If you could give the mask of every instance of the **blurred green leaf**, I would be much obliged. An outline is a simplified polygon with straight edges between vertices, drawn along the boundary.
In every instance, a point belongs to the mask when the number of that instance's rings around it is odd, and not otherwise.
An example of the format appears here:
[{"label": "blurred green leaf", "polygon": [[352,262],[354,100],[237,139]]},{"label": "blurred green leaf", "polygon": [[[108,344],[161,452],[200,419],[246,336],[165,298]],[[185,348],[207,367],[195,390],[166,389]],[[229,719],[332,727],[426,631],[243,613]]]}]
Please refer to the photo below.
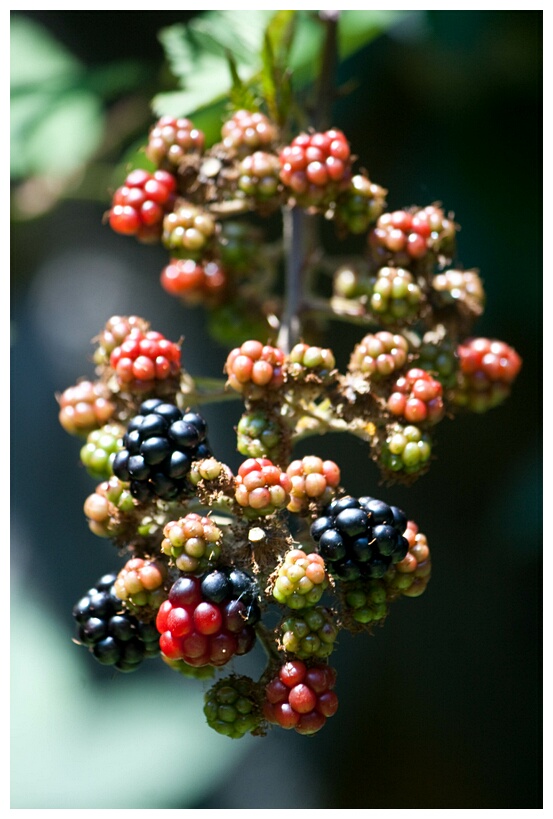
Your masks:
[{"label": "blurred green leaf", "polygon": [[10,27],[10,84],[12,93],[27,88],[31,88],[57,81],[66,82],[68,77],[73,77],[84,70],[78,60],[62,46],[41,26],[24,17],[12,13]]},{"label": "blurred green leaf", "polygon": [[[313,81],[320,69],[319,62],[325,27],[312,11],[212,11],[195,18],[187,25],[181,24],[164,29],[159,34],[170,68],[183,90],[158,94],[151,103],[156,116],[168,115],[192,117],[198,128],[197,115],[209,107],[213,116],[220,116],[223,104],[229,99],[230,78],[224,55],[230,48],[243,84],[262,84],[269,97],[269,104],[274,107],[277,88],[278,71],[292,70],[294,87],[296,91]],[[339,22],[339,57],[343,60],[407,16],[418,12],[400,11],[362,11],[342,11]],[[221,123],[209,120],[208,129],[216,132]]]}]

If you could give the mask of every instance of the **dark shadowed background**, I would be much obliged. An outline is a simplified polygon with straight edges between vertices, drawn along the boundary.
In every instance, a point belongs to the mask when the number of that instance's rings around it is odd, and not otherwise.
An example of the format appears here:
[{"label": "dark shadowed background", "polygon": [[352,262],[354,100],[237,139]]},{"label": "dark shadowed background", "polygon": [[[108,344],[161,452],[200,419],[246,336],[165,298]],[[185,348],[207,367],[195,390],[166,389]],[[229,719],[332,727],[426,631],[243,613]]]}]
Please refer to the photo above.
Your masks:
[{"label": "dark shadowed background", "polygon": [[[221,376],[227,349],[207,337],[202,309],[184,309],[158,286],[166,252],[116,235],[101,221],[109,202],[68,199],[32,219],[12,220],[12,594],[12,807],[275,808],[540,808],[542,793],[542,17],[541,11],[424,11],[377,40],[340,66],[340,83],[354,76],[359,82],[335,107],[334,124],[343,130],[372,179],[388,189],[388,209],[441,202],[461,226],[457,244],[463,265],[480,269],[489,302],[475,333],[507,341],[525,361],[509,401],[486,414],[442,422],[437,432],[436,460],[429,473],[411,488],[379,488],[377,472],[360,441],[340,436],[311,440],[297,449],[335,459],[342,466],[342,484],[353,494],[373,493],[404,508],[430,539],[434,575],[424,596],[398,602],[374,637],[343,635],[333,658],[338,671],[339,713],[312,739],[276,729],[265,739],[228,740],[206,727],[201,710],[204,684],[180,678],[161,663],[147,662],[136,674],[115,676],[73,645],[72,606],[99,576],[121,566],[112,546],[89,533],[81,506],[96,485],[79,464],[79,443],[59,427],[55,395],[92,371],[90,342],[112,314],[139,314],[170,339],[184,335],[183,360],[191,374]],[[11,13],[41,25],[92,71],[117,59],[133,59],[146,68],[143,93],[135,98],[130,112],[139,124],[150,99],[167,81],[157,31],[187,17],[173,12],[89,12],[36,11]],[[233,426],[241,415],[239,403],[206,409],[213,450],[236,467]],[[361,331],[334,325],[328,339],[342,368]],[[235,665],[238,673],[257,668],[255,656]]]}]

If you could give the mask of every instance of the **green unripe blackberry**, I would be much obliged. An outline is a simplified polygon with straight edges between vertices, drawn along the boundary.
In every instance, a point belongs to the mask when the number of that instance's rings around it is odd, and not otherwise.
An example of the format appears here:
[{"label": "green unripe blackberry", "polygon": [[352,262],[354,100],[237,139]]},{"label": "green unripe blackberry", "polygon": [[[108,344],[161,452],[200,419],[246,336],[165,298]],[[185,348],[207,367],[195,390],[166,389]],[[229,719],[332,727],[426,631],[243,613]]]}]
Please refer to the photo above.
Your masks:
[{"label": "green unripe blackberry", "polygon": [[398,325],[407,324],[419,317],[424,300],[424,296],[420,288],[409,271],[398,267],[382,267],[372,282],[370,290],[369,306],[372,313],[383,323],[389,325]]},{"label": "green unripe blackberry", "polygon": [[372,182],[364,174],[356,174],[352,178],[348,187],[338,198],[334,212],[334,218],[338,229],[354,234],[363,234],[375,222],[382,213],[386,204],[385,199],[388,191]]},{"label": "green unripe blackberry", "polygon": [[308,554],[299,549],[293,549],[285,555],[284,561],[277,570],[273,589],[273,596],[278,602],[295,610],[308,608],[318,603],[328,585],[328,577],[323,558],[316,553]]},{"label": "green unripe blackberry", "polygon": [[278,449],[281,433],[279,425],[261,410],[244,413],[237,426],[237,449],[243,455],[254,458],[265,457],[272,459]]},{"label": "green unripe blackberry", "polygon": [[386,438],[380,454],[379,462],[388,472],[410,475],[421,474],[428,469],[432,450],[431,440],[428,434],[422,432],[416,425],[408,425],[394,424],[387,428]]},{"label": "green unripe blackberry", "polygon": [[252,732],[259,726],[261,719],[260,709],[256,699],[254,683],[250,678],[234,675],[220,680],[206,693],[205,698],[204,712],[209,726],[219,733],[233,739],[240,738],[247,734]]},{"label": "green unripe blackberry", "polygon": [[420,367],[434,376],[442,385],[444,389],[450,389],[456,385],[459,362],[456,350],[456,345],[447,337],[436,339],[431,332],[424,335],[418,352],[419,356],[416,361],[416,366]]},{"label": "green unripe blackberry", "polygon": [[344,585],[342,602],[344,619],[346,623],[352,621],[363,626],[368,626],[378,623],[382,623],[388,614],[389,608],[387,601],[386,585],[383,579],[374,579],[370,580],[361,580]]},{"label": "green unripe blackberry", "polygon": [[81,449],[80,457],[89,474],[94,478],[100,480],[108,480],[113,473],[112,466],[113,460],[116,454],[122,447],[122,439],[126,429],[118,424],[109,424],[98,430],[94,430],[88,435],[87,442]]},{"label": "green unripe blackberry", "polygon": [[174,258],[190,258],[198,260],[202,257],[209,246],[216,231],[216,222],[208,212],[199,207],[183,200],[179,200],[174,210],[165,217],[163,223],[162,243],[171,253]]},{"label": "green unripe blackberry", "polygon": [[326,659],[332,652],[339,632],[339,628],[335,617],[331,610],[322,606],[304,609],[300,615],[288,616],[280,625],[279,630],[281,634],[281,645],[284,650],[295,655],[301,659],[315,658]]},{"label": "green unripe blackberry", "polygon": [[161,552],[170,557],[180,571],[188,573],[203,573],[214,566],[220,556],[222,540],[222,531],[207,517],[203,517],[195,513],[189,513],[185,517],[168,522],[163,529],[164,538],[161,544]]}]

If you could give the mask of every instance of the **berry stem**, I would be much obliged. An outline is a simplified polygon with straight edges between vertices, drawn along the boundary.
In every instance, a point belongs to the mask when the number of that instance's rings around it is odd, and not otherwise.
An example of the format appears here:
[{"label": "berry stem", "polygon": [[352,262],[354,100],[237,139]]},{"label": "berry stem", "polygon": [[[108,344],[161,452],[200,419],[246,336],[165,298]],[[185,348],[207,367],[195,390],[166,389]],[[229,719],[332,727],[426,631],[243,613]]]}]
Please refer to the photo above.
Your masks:
[{"label": "berry stem", "polygon": [[315,229],[314,216],[308,214],[300,207],[283,208],[283,236],[285,251],[285,301],[281,325],[277,342],[277,346],[288,354],[294,344],[300,339],[301,333],[300,311],[303,300],[305,274],[308,266],[308,260],[315,245]]}]

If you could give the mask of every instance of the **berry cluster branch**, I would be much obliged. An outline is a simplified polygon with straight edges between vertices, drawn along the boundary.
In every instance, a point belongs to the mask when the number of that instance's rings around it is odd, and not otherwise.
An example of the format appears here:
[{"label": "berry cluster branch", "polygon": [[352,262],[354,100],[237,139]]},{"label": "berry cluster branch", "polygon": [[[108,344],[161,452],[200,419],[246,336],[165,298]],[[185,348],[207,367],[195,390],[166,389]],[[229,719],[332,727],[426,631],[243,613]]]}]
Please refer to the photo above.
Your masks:
[{"label": "berry cluster branch", "polygon": [[[267,663],[258,680],[232,673],[215,681],[205,697],[207,724],[225,736],[263,735],[274,725],[303,734],[315,734],[337,710],[336,673],[329,662],[341,631],[370,634],[385,621],[396,600],[421,596],[430,580],[431,560],[427,537],[404,511],[368,493],[355,497],[343,486],[339,463],[313,453],[300,458],[293,451],[300,440],[335,431],[362,438],[383,482],[411,484],[430,469],[435,431],[444,419],[492,409],[505,401],[522,364],[517,352],[502,341],[471,335],[486,302],[479,271],[465,270],[456,259],[456,222],[437,204],[386,211],[386,190],[358,172],[345,134],[337,128],[308,129],[285,143],[279,126],[261,110],[238,109],[221,124],[221,141],[207,148],[204,136],[188,118],[163,117],[152,126],[144,152],[157,170],[134,170],[115,192],[106,220],[117,233],[164,245],[170,257],[159,278],[164,291],[187,307],[205,310],[210,329],[229,349],[221,379],[205,379],[186,370],[183,343],[169,340],[140,316],[111,316],[94,340],[94,378],[83,378],[58,396],[60,423],[68,433],[81,438],[81,462],[97,485],[83,505],[89,528],[96,536],[111,540],[124,566],[100,579],[73,608],[77,639],[99,662],[123,672],[135,671],[146,658],[157,657],[184,677],[209,679],[260,643]],[[212,451],[207,423],[198,409],[204,402],[240,400],[244,408],[234,432],[241,462],[235,471]],[[333,350],[320,345],[327,321],[347,320],[361,329],[344,372],[338,370]],[[318,115],[326,117],[331,103],[338,15],[325,12],[326,52],[320,85]],[[322,229],[334,229],[338,238],[365,236],[365,250],[353,258],[322,256],[320,244]],[[323,298],[318,281],[332,273],[332,296]],[[276,240],[265,237],[279,227],[283,234]]]}]

